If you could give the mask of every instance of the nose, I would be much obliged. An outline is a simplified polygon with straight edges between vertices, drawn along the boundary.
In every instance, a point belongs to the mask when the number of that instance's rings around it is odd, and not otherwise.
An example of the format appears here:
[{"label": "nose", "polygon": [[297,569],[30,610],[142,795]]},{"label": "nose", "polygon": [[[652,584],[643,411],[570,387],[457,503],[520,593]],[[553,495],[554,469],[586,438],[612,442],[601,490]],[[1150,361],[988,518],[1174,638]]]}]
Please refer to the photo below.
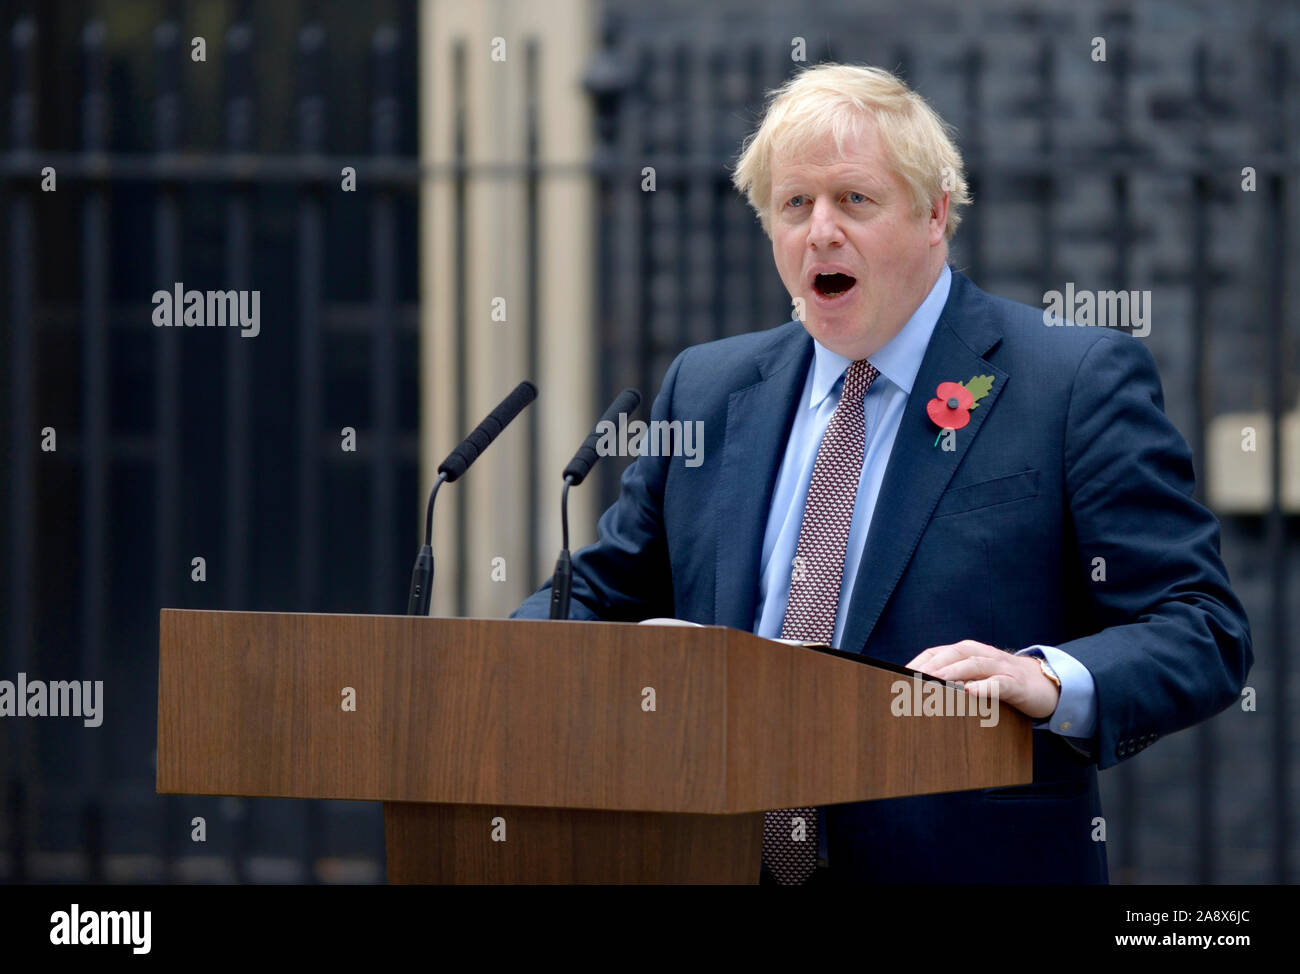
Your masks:
[{"label": "nose", "polygon": [[823,194],[815,200],[809,228],[809,242],[815,247],[824,247],[841,244],[844,240],[844,234],[839,218],[839,213],[833,200]]}]

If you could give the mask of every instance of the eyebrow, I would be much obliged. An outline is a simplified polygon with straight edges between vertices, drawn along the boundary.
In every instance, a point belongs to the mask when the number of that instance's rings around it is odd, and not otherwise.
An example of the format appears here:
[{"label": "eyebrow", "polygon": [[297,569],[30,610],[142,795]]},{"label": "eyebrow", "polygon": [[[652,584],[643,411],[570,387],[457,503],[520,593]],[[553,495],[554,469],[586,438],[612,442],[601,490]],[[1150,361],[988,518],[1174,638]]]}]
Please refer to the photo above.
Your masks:
[{"label": "eyebrow", "polygon": [[[887,191],[886,185],[868,175],[841,178],[835,181],[834,185],[839,185],[843,187],[842,191],[866,192],[867,195],[881,195]],[[773,196],[783,196],[788,194],[804,181],[797,178],[789,178],[773,185]],[[854,186],[862,187],[854,190]]]}]

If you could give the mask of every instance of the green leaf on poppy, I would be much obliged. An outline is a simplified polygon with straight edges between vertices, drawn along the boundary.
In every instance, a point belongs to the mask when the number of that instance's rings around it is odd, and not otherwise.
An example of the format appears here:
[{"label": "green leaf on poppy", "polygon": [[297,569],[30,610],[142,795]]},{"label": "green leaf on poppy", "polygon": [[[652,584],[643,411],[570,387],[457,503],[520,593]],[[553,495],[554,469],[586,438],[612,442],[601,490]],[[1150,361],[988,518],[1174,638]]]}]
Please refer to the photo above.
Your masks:
[{"label": "green leaf on poppy", "polygon": [[972,395],[973,401],[971,409],[977,408],[980,400],[988,394],[994,382],[994,376],[988,375],[973,376],[968,382],[962,384]]}]

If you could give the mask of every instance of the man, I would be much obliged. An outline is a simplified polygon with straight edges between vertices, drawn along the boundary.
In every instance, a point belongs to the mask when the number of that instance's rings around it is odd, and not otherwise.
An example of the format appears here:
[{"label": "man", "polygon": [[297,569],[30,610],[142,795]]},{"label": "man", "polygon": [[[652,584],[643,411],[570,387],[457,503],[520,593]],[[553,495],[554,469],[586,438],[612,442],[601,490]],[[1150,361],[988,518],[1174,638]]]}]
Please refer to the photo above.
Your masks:
[{"label": "man", "polygon": [[[768,814],[763,879],[784,882],[1107,882],[1096,773],[1234,702],[1252,662],[1249,627],[1220,559],[1216,518],[1194,500],[1190,449],[1165,415],[1155,362],[1139,340],[1111,329],[1045,327],[1042,311],[987,295],[946,263],[947,246],[968,200],[960,156],[930,106],[887,71],[823,64],[795,76],[774,93],[760,127],[747,141],[733,177],[770,236],[777,270],[795,302],[797,319],[777,328],[686,349],[672,364],[652,409],[654,420],[703,421],[705,463],[690,467],[679,457],[641,455],[624,473],[620,498],[599,520],[599,541],[575,554],[572,618],[626,621],[663,616],[829,643],[838,649],[900,663],[997,698],[1034,718],[1033,785],[833,806],[813,815],[802,846],[781,813]],[[544,586],[515,615],[546,617],[548,594]]]}]

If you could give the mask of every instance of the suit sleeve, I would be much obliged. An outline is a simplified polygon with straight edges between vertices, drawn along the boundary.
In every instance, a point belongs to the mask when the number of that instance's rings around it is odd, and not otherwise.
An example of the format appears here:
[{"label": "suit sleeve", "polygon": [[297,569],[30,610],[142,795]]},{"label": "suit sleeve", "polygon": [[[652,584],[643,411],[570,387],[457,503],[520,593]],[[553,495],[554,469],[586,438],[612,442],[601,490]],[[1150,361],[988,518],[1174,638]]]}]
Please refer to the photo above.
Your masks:
[{"label": "suit sleeve", "polygon": [[[644,451],[623,473],[619,498],[598,520],[598,541],[574,553],[572,594],[569,617],[576,620],[631,621],[673,615],[673,596],[670,565],[663,516],[663,495],[671,456],[647,456]],[[687,350],[681,353],[670,366],[651,410],[651,420],[671,420],[674,383]],[[549,580],[514,612],[510,618],[548,618],[551,584]]]},{"label": "suit sleeve", "polygon": [[1230,584],[1219,551],[1219,525],[1214,515],[1193,498],[1194,477],[1190,449],[1164,412],[1162,391],[1154,359],[1141,341],[1126,335],[1106,335],[1089,348],[1076,373],[1066,418],[1064,472],[1069,506],[1091,618],[1099,632],[1058,646],[1086,666],[1095,681],[1097,712],[1094,756],[1103,769],[1139,752],[1159,737],[1202,721],[1237,701],[1253,659],[1248,619]]}]

